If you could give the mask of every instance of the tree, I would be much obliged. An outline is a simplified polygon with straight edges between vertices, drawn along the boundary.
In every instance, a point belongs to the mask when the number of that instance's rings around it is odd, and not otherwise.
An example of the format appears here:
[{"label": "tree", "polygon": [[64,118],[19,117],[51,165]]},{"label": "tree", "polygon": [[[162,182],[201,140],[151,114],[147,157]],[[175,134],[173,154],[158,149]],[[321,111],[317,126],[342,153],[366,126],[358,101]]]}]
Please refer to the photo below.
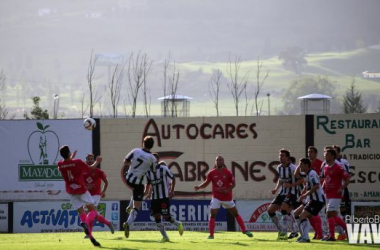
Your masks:
[{"label": "tree", "polygon": [[81,117],[84,118],[85,112],[86,114],[88,107],[89,109],[89,104],[87,104],[86,108],[85,105],[85,94],[84,91],[81,97]]},{"label": "tree", "polygon": [[[164,100],[164,117],[168,116],[169,115],[172,117],[177,117],[178,113],[176,100],[177,90],[178,92],[179,82],[180,72],[181,71],[177,70],[175,61],[173,61],[173,69],[170,73],[169,70],[170,60],[170,55],[169,53],[169,58],[164,60],[163,76],[164,74],[163,82]],[[170,98],[164,98],[168,96],[170,96]]]},{"label": "tree", "polygon": [[258,97],[264,84],[266,79],[268,78],[269,73],[267,70],[266,74],[262,80],[260,76],[263,64],[258,58],[257,62],[256,75],[256,86],[254,94],[255,100],[256,117],[257,116],[259,116],[261,111],[262,103],[261,101],[260,107],[259,109]]},{"label": "tree", "polygon": [[296,74],[302,74],[303,68],[307,65],[306,54],[300,47],[294,46],[296,47],[289,47],[279,53],[279,60],[281,60],[283,65],[285,69],[289,70],[293,70]]},{"label": "tree", "polygon": [[116,118],[118,114],[118,109],[117,109],[120,99],[121,89],[123,81],[124,71],[124,65],[120,67],[118,64],[117,64],[112,75],[112,77],[108,85],[108,93],[110,97],[111,101],[112,109],[112,118]]},{"label": "tree", "polygon": [[240,77],[241,58],[239,57],[235,58],[234,62],[231,61],[231,57],[230,56],[229,61],[227,68],[227,73],[230,79],[228,83],[227,81],[227,86],[233,98],[233,100],[235,108],[236,116],[239,116],[239,104],[241,97],[241,95],[246,88],[249,74],[249,71],[244,74],[243,77]]},{"label": "tree", "polygon": [[353,79],[353,80],[350,87],[346,92],[346,94],[343,98],[343,107],[342,107],[344,114],[348,114],[365,113],[367,108],[367,107],[363,105],[362,93],[360,91],[356,90],[355,83],[355,79]]},{"label": "tree", "polygon": [[148,88],[148,81],[147,81],[149,73],[150,73],[152,64],[154,62],[151,60],[149,61],[145,59],[144,61],[143,72],[143,90],[144,104],[144,108],[146,117],[149,117],[150,113],[151,98],[149,89]]},{"label": "tree", "polygon": [[145,82],[146,85],[148,75],[150,71],[150,69],[152,62],[148,62],[147,54],[142,54],[140,50],[135,57],[132,51],[128,65],[128,76],[129,100],[131,104],[132,108],[132,117],[136,116],[137,101],[140,88],[142,87]]},{"label": "tree", "polygon": [[316,76],[318,77],[304,76],[306,77],[301,77],[296,79],[292,81],[288,87],[283,93],[282,97],[284,110],[283,109],[284,114],[299,114],[301,111],[301,106],[299,102],[298,97],[314,93],[324,94],[335,98],[335,86],[336,82],[332,81],[327,77]]},{"label": "tree", "polygon": [[222,83],[221,80],[222,74],[220,70],[219,69],[215,71],[214,70],[209,82],[209,86],[208,84],[210,96],[213,102],[214,102],[214,106],[216,110],[216,114],[218,118],[219,116],[219,95],[221,84]]},{"label": "tree", "polygon": [[[6,119],[9,114],[9,109],[8,109],[3,101],[3,100],[0,99],[0,120]],[[6,76],[3,71],[4,70],[1,70],[0,75],[0,91],[3,91],[6,87]],[[14,117],[13,115],[12,119]]]},{"label": "tree", "polygon": [[27,113],[25,111],[23,117],[28,120],[31,119],[35,119],[39,120],[44,119],[49,119],[49,113],[47,110],[43,110],[39,105],[40,101],[41,100],[39,96],[34,96],[36,97],[31,98],[33,102],[34,105],[31,112],[31,116],[29,117]]},{"label": "tree", "polygon": [[87,74],[87,83],[89,88],[90,100],[89,109],[90,107],[90,117],[93,117],[94,113],[94,107],[99,101],[101,97],[102,96],[98,96],[94,82],[94,76],[97,59],[96,55],[94,58],[93,53],[93,51],[92,50],[88,67]]}]

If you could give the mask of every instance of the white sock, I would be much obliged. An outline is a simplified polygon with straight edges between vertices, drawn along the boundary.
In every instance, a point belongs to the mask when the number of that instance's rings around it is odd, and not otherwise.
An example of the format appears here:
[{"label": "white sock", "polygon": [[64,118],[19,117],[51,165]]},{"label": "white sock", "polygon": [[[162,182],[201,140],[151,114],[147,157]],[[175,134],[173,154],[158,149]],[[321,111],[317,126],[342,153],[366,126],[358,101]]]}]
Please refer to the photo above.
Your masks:
[{"label": "white sock", "polygon": [[164,225],[162,222],[158,222],[160,223],[157,223],[157,226],[160,232],[164,238],[168,238],[168,237],[165,230]]},{"label": "white sock", "polygon": [[283,215],[282,219],[281,223],[282,221],[282,232],[285,234],[287,234],[288,225],[289,219],[289,215]]},{"label": "white sock", "polygon": [[302,235],[303,238],[305,239],[309,239],[309,224],[307,220],[308,219],[303,219],[305,220],[302,220],[300,224],[300,228]]},{"label": "white sock", "polygon": [[130,214],[129,215],[128,220],[127,218],[127,223],[130,225],[134,222],[138,214],[138,211],[136,209],[132,209]]}]

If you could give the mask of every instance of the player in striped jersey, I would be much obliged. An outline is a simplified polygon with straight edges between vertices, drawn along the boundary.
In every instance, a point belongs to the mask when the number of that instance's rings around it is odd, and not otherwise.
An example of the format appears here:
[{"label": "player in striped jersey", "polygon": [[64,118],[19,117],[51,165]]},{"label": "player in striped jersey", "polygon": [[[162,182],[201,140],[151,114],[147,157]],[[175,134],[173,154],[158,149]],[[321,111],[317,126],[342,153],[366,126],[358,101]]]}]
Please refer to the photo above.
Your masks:
[{"label": "player in striped jersey", "polygon": [[[296,166],[290,162],[290,152],[284,148],[279,151],[279,157],[280,165],[278,165],[277,170],[279,177],[275,189],[271,190],[271,194],[275,194],[281,186],[280,192],[272,202],[268,209],[268,213],[279,232],[278,239],[287,240],[287,231],[288,223],[291,219],[290,214],[292,207],[296,207],[298,202],[297,199],[297,186],[304,181],[301,179],[297,181],[295,175]],[[280,209],[282,214],[282,219],[281,223],[276,215],[276,211]]]},{"label": "player in striped jersey", "polygon": [[302,200],[306,199],[306,197],[309,197],[309,200],[306,205],[301,205],[294,213],[301,232],[301,236],[296,241],[301,243],[310,242],[309,235],[309,225],[307,219],[312,217],[318,215],[319,213],[325,205],[326,199],[322,188],[320,182],[318,175],[311,167],[311,163],[309,159],[304,158],[299,161],[299,166],[306,175],[306,181],[305,186],[299,199]]},{"label": "player in striped jersey", "polygon": [[[145,174],[156,165],[156,159],[152,154],[150,150],[153,148],[154,142],[153,138],[150,136],[146,136],[143,140],[143,147],[134,149],[125,157],[121,171],[122,178],[123,182],[127,187],[132,189],[133,193],[133,208],[130,213],[127,220],[123,225],[125,237],[128,238],[129,236],[129,228],[136,218],[142,202],[144,194],[144,186],[146,183]],[[128,168],[128,171],[125,175],[125,173]]]},{"label": "player in striped jersey", "polygon": [[[151,215],[154,216],[158,228],[163,237],[160,242],[162,243],[170,241],[163,224],[161,218],[162,216],[166,222],[167,221],[177,226],[180,235],[182,236],[183,232],[183,227],[182,222],[175,220],[170,214],[170,200],[174,195],[174,190],[176,182],[174,176],[164,162],[159,162],[153,170],[149,170],[146,174],[147,179],[148,183],[146,187],[145,193],[152,198],[151,207]],[[153,153],[157,161],[159,161],[159,156],[157,153]]]}]

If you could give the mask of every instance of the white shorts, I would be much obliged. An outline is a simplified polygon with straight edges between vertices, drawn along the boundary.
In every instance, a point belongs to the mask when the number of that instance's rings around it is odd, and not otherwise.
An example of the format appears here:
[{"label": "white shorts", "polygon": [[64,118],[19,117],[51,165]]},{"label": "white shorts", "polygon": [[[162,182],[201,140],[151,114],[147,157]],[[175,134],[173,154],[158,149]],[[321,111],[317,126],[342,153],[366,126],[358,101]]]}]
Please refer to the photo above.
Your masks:
[{"label": "white shorts", "polygon": [[88,191],[84,192],[86,193],[80,194],[69,194],[70,199],[71,203],[74,207],[76,210],[82,207],[83,206],[90,204],[94,204],[92,197]]},{"label": "white shorts", "polygon": [[340,211],[340,207],[341,199],[333,198],[331,199],[327,199],[327,207],[326,211],[329,212],[335,211],[338,212]]},{"label": "white shorts", "polygon": [[227,209],[235,207],[235,204],[233,200],[229,201],[221,201],[215,198],[212,198],[210,205],[210,209],[219,209],[221,205],[222,207],[223,205],[223,208]]},{"label": "white shorts", "polygon": [[92,198],[95,206],[97,206],[99,203],[101,198],[100,195],[92,195]]}]

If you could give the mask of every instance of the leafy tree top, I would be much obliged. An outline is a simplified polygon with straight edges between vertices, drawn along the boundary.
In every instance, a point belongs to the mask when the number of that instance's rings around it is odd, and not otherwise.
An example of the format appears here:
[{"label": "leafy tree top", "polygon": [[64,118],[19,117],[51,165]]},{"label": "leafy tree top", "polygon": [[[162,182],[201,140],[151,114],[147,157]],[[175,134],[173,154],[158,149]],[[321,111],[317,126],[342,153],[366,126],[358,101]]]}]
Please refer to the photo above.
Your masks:
[{"label": "leafy tree top", "polygon": [[25,111],[24,116],[24,118],[27,119],[35,119],[39,120],[44,119],[49,119],[49,114],[47,110],[43,110],[39,105],[40,101],[41,100],[39,96],[34,96],[36,97],[31,98],[33,102],[34,105],[31,112],[31,116],[29,118],[29,116]]}]

